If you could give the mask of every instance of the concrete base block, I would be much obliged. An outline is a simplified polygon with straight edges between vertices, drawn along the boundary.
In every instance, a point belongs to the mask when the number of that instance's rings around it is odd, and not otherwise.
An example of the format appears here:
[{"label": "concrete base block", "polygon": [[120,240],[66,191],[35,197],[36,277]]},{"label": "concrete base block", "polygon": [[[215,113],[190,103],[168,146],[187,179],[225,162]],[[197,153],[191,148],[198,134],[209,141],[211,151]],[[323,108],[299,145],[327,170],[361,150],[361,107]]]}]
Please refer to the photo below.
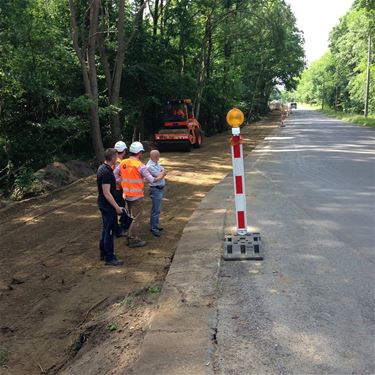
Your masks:
[{"label": "concrete base block", "polygon": [[248,233],[244,235],[226,235],[224,242],[224,260],[263,260],[261,245],[261,240],[260,233]]}]

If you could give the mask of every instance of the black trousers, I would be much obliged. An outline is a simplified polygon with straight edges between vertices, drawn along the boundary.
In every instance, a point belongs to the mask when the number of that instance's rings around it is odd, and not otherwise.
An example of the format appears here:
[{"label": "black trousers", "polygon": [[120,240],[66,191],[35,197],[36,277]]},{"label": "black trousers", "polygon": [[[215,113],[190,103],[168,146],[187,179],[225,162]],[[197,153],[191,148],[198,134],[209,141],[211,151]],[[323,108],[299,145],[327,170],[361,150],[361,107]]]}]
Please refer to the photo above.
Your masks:
[{"label": "black trousers", "polygon": [[102,215],[102,229],[100,241],[100,257],[106,261],[110,261],[115,258],[114,251],[114,237],[115,226],[117,222],[117,214],[113,207],[99,207]]}]

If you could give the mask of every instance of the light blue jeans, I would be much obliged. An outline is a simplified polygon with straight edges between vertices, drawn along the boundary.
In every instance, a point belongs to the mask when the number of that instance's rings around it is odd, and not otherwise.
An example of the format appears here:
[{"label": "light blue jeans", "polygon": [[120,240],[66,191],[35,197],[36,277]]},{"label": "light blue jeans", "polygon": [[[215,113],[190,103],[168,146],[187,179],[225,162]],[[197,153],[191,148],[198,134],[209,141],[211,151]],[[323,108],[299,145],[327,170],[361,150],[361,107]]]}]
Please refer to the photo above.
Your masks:
[{"label": "light blue jeans", "polygon": [[150,221],[150,227],[151,231],[159,232],[160,225],[159,224],[159,218],[161,209],[162,201],[164,193],[164,189],[160,189],[151,186],[150,189],[150,196],[152,201],[152,205]]}]

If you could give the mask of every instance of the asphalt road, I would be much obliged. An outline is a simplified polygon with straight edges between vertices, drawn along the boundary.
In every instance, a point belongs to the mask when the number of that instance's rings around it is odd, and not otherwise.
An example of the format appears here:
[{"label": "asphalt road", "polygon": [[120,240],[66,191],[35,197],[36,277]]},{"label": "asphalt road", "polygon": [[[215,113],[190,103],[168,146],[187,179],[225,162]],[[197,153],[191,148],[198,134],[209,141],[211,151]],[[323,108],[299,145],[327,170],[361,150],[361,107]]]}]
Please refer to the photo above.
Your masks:
[{"label": "asphalt road", "polygon": [[[277,130],[261,148],[254,152],[246,161],[249,224],[260,230],[265,250],[264,262],[223,262],[220,269],[216,361],[216,374],[320,374],[375,374],[374,324],[375,320],[374,292],[375,280],[374,258],[375,242],[375,197],[374,193],[375,179],[375,131],[328,118],[314,111],[298,110],[289,118],[286,128]],[[227,224],[233,223],[229,214]]]}]

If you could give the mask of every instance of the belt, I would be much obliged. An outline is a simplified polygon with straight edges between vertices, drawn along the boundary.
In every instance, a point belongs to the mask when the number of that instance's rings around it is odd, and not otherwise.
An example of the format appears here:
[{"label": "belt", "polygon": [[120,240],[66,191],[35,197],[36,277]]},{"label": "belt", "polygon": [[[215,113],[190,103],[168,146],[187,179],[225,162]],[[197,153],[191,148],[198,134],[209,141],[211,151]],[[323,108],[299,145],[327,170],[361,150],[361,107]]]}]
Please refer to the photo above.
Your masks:
[{"label": "belt", "polygon": [[164,186],[150,186],[151,188],[155,188],[161,190],[165,189],[164,188]]}]

